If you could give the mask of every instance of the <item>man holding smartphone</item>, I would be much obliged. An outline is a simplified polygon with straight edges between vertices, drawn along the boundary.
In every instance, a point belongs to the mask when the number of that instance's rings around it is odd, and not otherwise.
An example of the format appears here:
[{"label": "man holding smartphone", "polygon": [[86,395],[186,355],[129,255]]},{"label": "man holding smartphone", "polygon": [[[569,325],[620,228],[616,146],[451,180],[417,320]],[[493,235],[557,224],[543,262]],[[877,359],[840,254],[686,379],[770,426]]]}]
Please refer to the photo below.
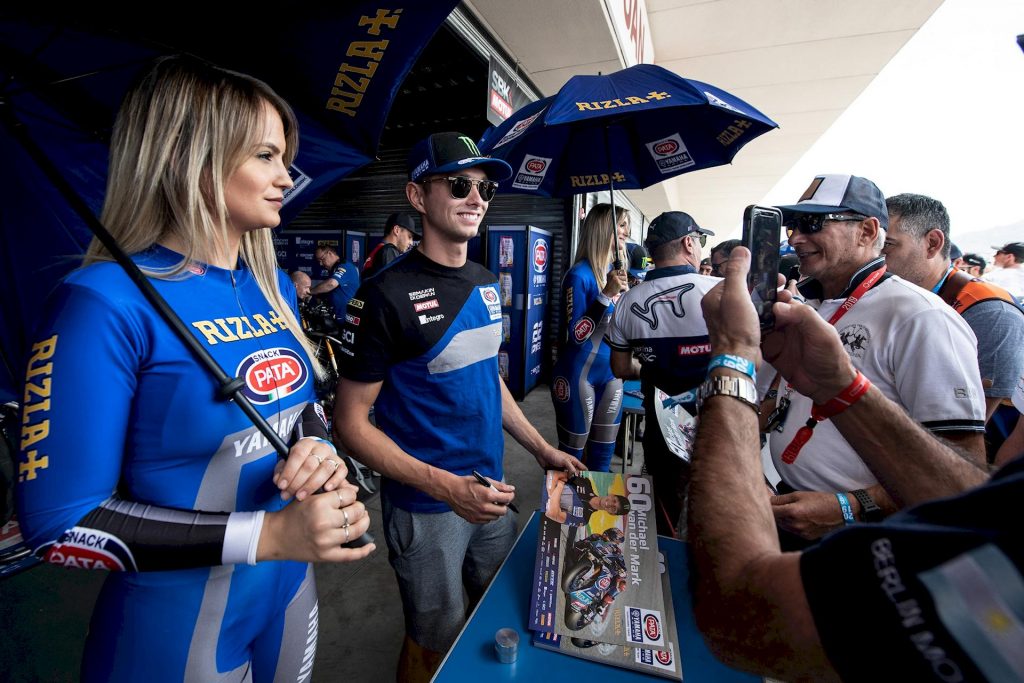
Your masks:
[{"label": "man holding smartphone", "polygon": [[[789,241],[799,258],[801,272],[805,277],[799,291],[824,319],[834,326],[854,366],[925,428],[962,449],[975,461],[983,462],[984,404],[975,338],[965,321],[940,299],[887,272],[884,258],[880,254],[889,220],[883,194],[872,181],[852,175],[818,175],[795,205],[781,206]],[[785,382],[781,384],[768,430],[773,461],[783,481],[779,489],[791,491],[771,499],[778,527],[792,536],[783,535],[788,548],[796,548],[832,530],[859,521],[876,523],[899,507],[877,481],[873,473],[813,400]]]}]

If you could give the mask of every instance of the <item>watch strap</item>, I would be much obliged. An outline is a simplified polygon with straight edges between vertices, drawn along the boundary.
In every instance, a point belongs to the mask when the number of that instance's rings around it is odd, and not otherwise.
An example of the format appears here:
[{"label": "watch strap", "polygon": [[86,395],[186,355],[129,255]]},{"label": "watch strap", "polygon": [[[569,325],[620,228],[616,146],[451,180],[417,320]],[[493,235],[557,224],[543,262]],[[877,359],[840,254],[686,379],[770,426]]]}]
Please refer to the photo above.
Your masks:
[{"label": "watch strap", "polygon": [[861,517],[864,522],[880,522],[884,515],[881,509],[875,502],[865,489],[858,489],[850,492],[858,501],[861,506]]},{"label": "watch strap", "polygon": [[707,379],[698,389],[698,410],[702,409],[704,402],[709,398],[715,396],[729,396],[737,399],[751,407],[759,415],[758,397],[756,387],[753,382],[745,377],[741,377],[722,375],[717,375]]}]

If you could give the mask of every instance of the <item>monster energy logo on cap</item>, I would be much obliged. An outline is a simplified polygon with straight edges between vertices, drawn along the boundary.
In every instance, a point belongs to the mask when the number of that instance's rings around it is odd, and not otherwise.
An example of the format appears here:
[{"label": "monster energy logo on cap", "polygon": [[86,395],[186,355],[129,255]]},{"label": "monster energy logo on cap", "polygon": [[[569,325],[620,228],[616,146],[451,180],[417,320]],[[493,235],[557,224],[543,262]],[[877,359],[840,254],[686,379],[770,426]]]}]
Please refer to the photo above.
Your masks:
[{"label": "monster energy logo on cap", "polygon": [[410,154],[408,166],[411,181],[417,181],[426,175],[445,173],[467,168],[479,168],[485,172],[490,180],[498,181],[505,180],[512,176],[512,169],[505,161],[483,156],[473,139],[458,132],[433,133],[415,146]]}]

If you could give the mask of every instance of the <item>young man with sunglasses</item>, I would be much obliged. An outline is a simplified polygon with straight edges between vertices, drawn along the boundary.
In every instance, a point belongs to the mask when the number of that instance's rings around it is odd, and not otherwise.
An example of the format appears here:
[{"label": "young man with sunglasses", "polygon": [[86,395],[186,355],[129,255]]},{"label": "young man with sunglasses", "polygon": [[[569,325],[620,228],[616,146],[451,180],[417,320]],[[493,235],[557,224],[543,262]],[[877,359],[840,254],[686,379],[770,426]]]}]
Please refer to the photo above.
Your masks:
[{"label": "young man with sunglasses", "polygon": [[[800,292],[836,330],[856,369],[932,433],[960,447],[970,458],[983,463],[984,401],[978,366],[976,339],[964,320],[936,296],[888,272],[880,252],[889,222],[883,193],[868,179],[847,175],[816,176],[797,204],[781,207],[789,241],[800,261]],[[774,411],[769,417],[768,431],[774,463],[783,480],[779,491],[791,491],[771,498],[774,514],[788,548],[796,548],[833,530],[855,522],[876,522],[899,507],[828,419],[829,411],[784,382],[779,387]],[[761,369],[762,373],[775,373],[768,367]]]},{"label": "young man with sunglasses", "polygon": [[[403,601],[407,634],[398,667],[398,681],[427,681],[465,622],[464,588],[473,602],[478,600],[515,539],[515,520],[507,513],[515,488],[503,482],[503,427],[536,458],[541,467],[577,472],[583,463],[549,445],[529,423],[499,377],[497,356],[501,338],[501,308],[497,278],[479,264],[467,261],[467,244],[477,233],[498,184],[513,174],[506,162],[481,156],[473,140],[457,133],[440,133],[429,136],[411,150],[406,196],[421,218],[423,240],[416,248],[367,281],[349,303],[343,335],[341,378],[335,410],[334,433],[356,458],[384,475],[381,493],[385,537]],[[376,428],[368,422],[368,411],[376,402]],[[489,480],[489,487],[473,476],[477,471]]]},{"label": "young man with sunglasses", "polygon": [[[622,295],[615,309],[606,338],[611,348],[610,362],[614,375],[624,379],[640,378],[646,415],[654,415],[654,390],[659,388],[673,395],[692,389],[704,380],[710,358],[707,331],[700,309],[702,296],[719,282],[717,278],[698,274],[702,248],[711,232],[698,226],[691,216],[683,212],[675,211],[661,214],[651,222],[645,244],[655,263],[655,269],[648,272],[643,282]],[[658,533],[674,534],[683,509],[688,470],[685,464],[668,450],[656,419],[652,419],[644,433],[643,441],[645,462],[654,479],[656,497],[659,503]]]}]

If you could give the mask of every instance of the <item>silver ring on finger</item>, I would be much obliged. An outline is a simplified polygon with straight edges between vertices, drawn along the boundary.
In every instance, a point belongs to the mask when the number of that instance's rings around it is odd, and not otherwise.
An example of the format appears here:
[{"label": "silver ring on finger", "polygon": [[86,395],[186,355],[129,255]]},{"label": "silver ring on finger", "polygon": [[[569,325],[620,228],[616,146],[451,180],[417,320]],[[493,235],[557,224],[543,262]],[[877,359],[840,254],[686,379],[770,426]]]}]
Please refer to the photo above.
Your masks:
[{"label": "silver ring on finger", "polygon": [[340,461],[333,458],[326,458],[325,461],[329,464],[333,466],[335,472],[336,471],[340,465]]},{"label": "silver ring on finger", "polygon": [[325,458],[314,454],[313,457],[317,460],[318,464],[319,465],[323,464]]},{"label": "silver ring on finger", "polygon": [[341,507],[345,507],[345,504],[344,499],[341,492],[340,491],[336,491],[337,495],[339,499],[339,503]]},{"label": "silver ring on finger", "polygon": [[343,529],[345,533],[345,543],[349,543],[350,535],[348,526],[346,525]]},{"label": "silver ring on finger", "polygon": [[342,509],[344,521],[343,528],[347,528],[350,524],[349,519],[347,514],[347,510],[343,509],[343,511]]}]

